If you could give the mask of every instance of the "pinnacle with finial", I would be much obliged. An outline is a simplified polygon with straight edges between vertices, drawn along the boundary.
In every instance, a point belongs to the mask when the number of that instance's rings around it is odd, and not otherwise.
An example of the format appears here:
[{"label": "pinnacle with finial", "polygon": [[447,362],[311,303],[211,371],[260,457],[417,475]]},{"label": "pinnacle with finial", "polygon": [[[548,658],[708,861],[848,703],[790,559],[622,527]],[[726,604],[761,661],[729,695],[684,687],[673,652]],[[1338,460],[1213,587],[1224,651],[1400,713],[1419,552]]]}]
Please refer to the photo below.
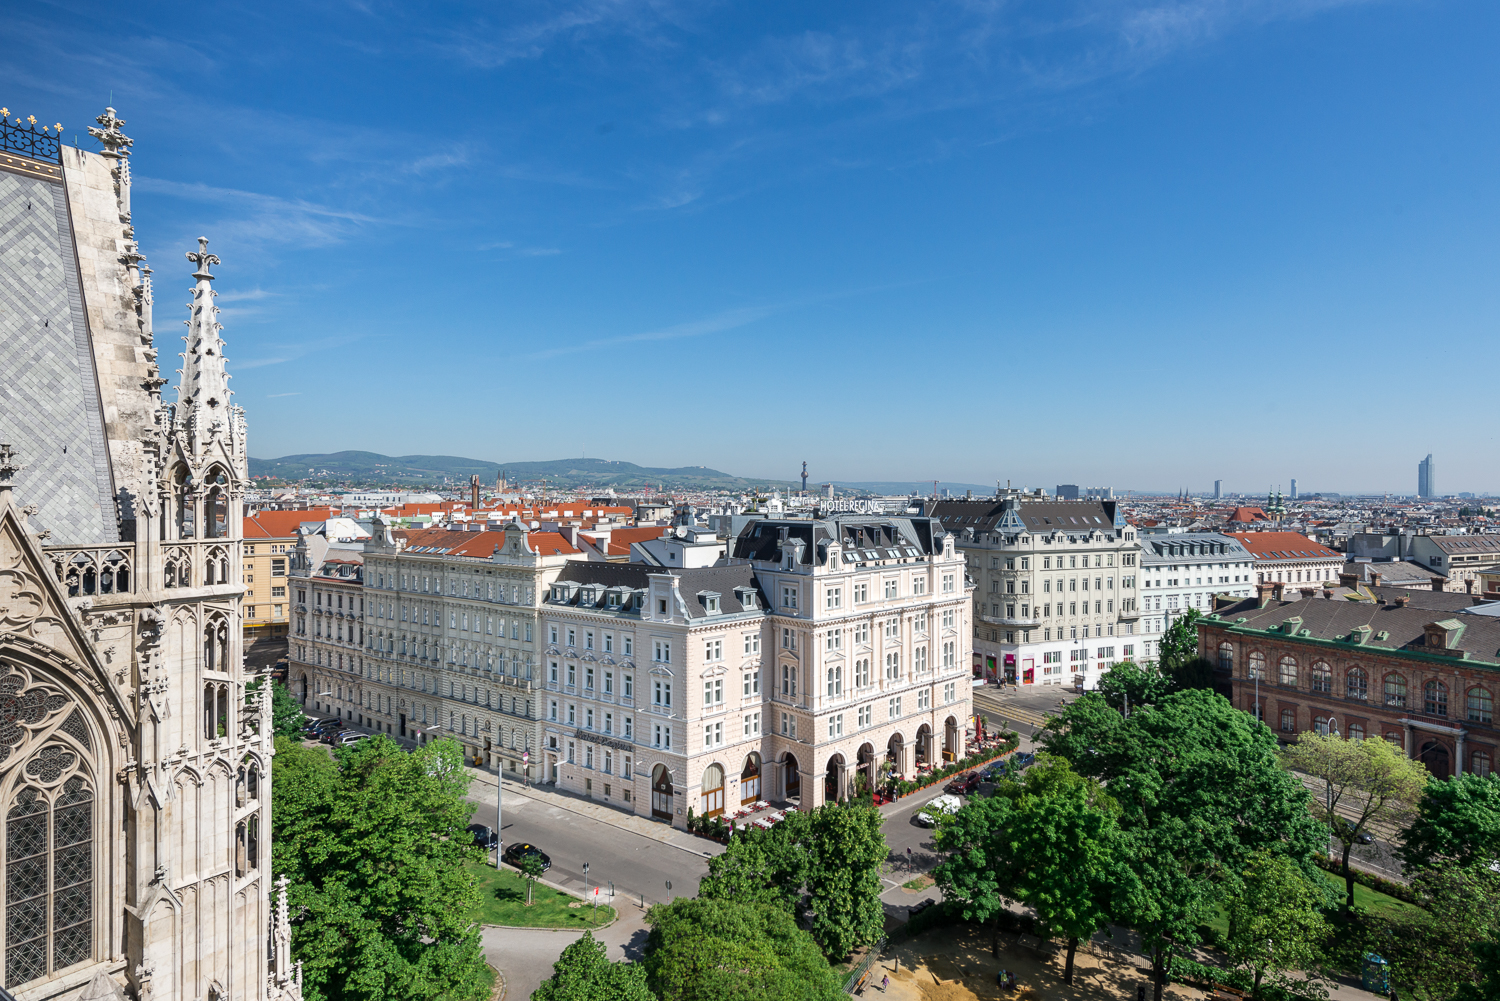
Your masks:
[{"label": "pinnacle with finial", "polygon": [[133,140],[123,134],[119,128],[127,123],[115,115],[115,108],[107,107],[105,113],[95,118],[102,128],[88,127],[87,132],[105,147],[104,156],[111,158],[122,158],[130,155],[129,147],[133,145]]},{"label": "pinnacle with finial", "polygon": [[186,252],[186,258],[198,265],[198,270],[194,272],[193,277],[202,280],[213,280],[215,276],[209,273],[209,265],[220,265],[220,259],[207,251],[208,241],[207,237],[198,237],[199,252]]}]

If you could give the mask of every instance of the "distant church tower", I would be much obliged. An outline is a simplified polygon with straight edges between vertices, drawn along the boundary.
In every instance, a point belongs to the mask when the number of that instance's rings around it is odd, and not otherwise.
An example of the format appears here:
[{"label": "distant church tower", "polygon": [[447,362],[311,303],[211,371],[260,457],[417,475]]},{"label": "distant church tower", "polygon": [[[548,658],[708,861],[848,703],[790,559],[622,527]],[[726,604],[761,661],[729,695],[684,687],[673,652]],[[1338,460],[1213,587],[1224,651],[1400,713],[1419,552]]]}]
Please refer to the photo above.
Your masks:
[{"label": "distant church tower", "polygon": [[289,961],[287,908],[272,906],[270,802],[272,740],[268,691],[250,692],[242,661],[241,517],[248,478],[245,415],[231,400],[210,270],[220,262],[202,238],[190,253],[193,284],[176,403],[165,404],[154,336],[152,279],[136,242],[130,203],[130,146],[112,108],[89,131],[105,148],[98,154],[65,146],[42,129],[5,125],[0,142],[0,303],[22,326],[0,353],[0,703],[0,851],[4,985],[28,998],[298,1001],[301,977]]}]

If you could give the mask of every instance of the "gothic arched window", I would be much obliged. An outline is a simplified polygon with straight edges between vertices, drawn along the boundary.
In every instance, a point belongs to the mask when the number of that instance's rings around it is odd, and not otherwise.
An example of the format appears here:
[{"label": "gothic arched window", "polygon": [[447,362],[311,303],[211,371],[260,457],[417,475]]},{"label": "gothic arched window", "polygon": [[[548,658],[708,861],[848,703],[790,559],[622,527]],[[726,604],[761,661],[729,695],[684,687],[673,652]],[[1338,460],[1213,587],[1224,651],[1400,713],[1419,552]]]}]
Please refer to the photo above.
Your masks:
[{"label": "gothic arched window", "polygon": [[174,476],[173,485],[173,493],[174,519],[177,529],[176,537],[180,539],[190,539],[196,537],[195,518],[195,486],[192,475],[185,467],[181,467]]},{"label": "gothic arched window", "polygon": [[24,767],[27,783],[14,796],[6,815],[5,859],[6,917],[5,983],[13,988],[90,959],[93,953],[93,790],[85,777],[77,773],[78,755],[62,746],[50,743]]},{"label": "gothic arched window", "polygon": [[215,470],[210,472],[207,478],[207,490],[205,496],[204,536],[208,538],[223,538],[228,536],[229,508],[228,485],[226,477],[221,470]]}]

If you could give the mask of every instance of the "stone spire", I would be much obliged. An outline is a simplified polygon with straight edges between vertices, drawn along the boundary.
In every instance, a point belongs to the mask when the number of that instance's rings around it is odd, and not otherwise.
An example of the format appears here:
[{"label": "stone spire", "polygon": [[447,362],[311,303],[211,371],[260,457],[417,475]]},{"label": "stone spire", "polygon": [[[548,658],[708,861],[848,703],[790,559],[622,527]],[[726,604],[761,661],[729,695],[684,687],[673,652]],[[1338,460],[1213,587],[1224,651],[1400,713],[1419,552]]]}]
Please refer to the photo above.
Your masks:
[{"label": "stone spire", "polygon": [[198,266],[193,276],[196,280],[188,325],[190,333],[184,338],[188,349],[182,353],[185,365],[180,371],[179,397],[180,417],[188,417],[192,411],[211,420],[226,417],[229,409],[228,379],[222,354],[223,342],[218,335],[222,327],[217,321],[218,310],[214,304],[211,283],[215,276],[209,272],[209,266],[220,264],[220,260],[207,251],[207,237],[199,237],[199,252],[187,252],[186,257]]}]

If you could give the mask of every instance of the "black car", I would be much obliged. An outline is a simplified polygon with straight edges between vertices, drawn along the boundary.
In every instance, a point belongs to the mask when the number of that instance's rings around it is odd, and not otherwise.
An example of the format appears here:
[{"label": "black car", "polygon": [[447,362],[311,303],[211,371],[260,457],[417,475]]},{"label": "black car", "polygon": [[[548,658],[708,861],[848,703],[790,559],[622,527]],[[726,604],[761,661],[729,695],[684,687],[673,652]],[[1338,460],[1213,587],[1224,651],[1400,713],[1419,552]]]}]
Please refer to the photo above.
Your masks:
[{"label": "black car", "polygon": [[530,856],[541,860],[543,872],[551,867],[550,857],[539,849],[527,843],[517,843],[506,848],[502,856],[503,861],[516,867],[522,858]]},{"label": "black car", "polygon": [[488,851],[493,849],[498,845],[499,839],[495,830],[487,826],[478,824],[470,824],[467,829],[474,839],[476,845]]},{"label": "black car", "polygon": [[340,721],[328,719],[314,721],[308,724],[303,729],[303,734],[306,739],[317,740],[324,736],[326,732],[331,729],[336,731],[341,728]]}]

